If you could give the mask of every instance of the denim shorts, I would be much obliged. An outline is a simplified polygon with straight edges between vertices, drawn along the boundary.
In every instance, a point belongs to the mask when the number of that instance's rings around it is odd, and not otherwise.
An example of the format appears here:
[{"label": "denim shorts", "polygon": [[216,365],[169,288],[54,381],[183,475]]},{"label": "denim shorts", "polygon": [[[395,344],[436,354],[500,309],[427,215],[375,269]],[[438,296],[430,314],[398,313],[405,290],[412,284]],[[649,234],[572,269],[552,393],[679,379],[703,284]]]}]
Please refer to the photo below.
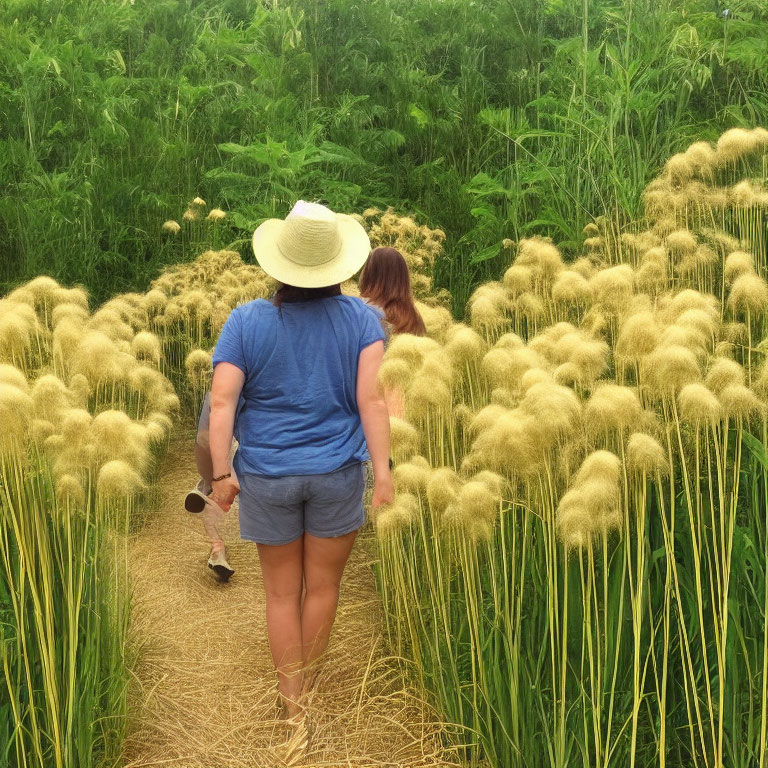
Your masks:
[{"label": "denim shorts", "polygon": [[310,475],[292,475],[277,477],[249,474],[240,475],[239,514],[241,539],[263,544],[283,545],[294,541],[306,533],[323,538],[342,536],[360,528],[365,521],[363,498],[365,487],[365,465],[357,463],[329,473]]}]

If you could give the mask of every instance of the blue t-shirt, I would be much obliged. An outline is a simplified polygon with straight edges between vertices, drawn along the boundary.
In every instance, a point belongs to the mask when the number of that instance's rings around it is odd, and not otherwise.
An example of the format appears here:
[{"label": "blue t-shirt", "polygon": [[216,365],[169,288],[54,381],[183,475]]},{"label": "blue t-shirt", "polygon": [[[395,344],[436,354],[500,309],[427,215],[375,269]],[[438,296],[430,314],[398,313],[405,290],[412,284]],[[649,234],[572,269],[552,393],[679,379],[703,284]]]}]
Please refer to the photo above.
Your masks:
[{"label": "blue t-shirt", "polygon": [[236,473],[272,476],[327,473],[369,458],[356,401],[356,386],[359,355],[364,348],[385,338],[378,314],[358,298],[340,295],[311,301],[283,303],[280,310],[269,301],[260,299],[235,308],[224,325],[213,355],[213,366],[223,361],[236,365],[245,373],[245,379],[235,421],[235,436],[239,444],[234,464]]}]

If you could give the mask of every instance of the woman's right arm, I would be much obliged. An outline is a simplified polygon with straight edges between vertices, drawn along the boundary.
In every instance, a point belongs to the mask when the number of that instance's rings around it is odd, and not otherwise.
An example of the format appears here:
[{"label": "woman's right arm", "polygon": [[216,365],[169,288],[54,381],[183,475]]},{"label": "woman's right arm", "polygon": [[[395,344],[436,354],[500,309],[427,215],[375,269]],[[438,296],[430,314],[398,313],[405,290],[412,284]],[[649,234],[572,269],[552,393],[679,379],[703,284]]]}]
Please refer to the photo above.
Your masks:
[{"label": "woman's right arm", "polygon": [[394,496],[394,489],[389,465],[390,443],[389,417],[383,394],[377,380],[379,368],[384,354],[384,342],[378,341],[362,349],[359,359],[356,389],[357,403],[363,429],[373,467],[374,479],[373,505],[374,509],[385,503],[392,503]]}]

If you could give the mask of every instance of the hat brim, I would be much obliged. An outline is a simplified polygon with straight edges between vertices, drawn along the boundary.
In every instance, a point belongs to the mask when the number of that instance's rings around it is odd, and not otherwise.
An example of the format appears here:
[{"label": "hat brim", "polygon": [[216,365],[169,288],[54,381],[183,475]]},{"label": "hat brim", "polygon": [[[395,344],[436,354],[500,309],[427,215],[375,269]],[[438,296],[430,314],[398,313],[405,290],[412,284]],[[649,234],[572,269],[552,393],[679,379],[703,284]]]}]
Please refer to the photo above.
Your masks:
[{"label": "hat brim", "polygon": [[262,269],[273,278],[281,283],[302,288],[317,288],[334,285],[343,282],[353,276],[364,264],[370,252],[370,240],[363,226],[353,217],[343,214],[337,214],[339,229],[342,245],[335,257],[323,264],[315,266],[300,265],[286,258],[278,247],[277,242],[285,222],[280,219],[267,219],[254,231],[252,243],[255,256]]}]

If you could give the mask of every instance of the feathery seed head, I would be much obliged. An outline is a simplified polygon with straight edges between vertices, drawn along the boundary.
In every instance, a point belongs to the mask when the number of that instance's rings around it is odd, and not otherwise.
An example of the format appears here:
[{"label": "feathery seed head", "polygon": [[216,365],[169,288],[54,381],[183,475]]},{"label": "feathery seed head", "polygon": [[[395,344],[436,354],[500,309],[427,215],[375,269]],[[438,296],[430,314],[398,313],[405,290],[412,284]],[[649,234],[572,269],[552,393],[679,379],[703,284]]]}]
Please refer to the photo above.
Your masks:
[{"label": "feathery seed head", "polygon": [[15,366],[8,364],[0,363],[0,385],[10,385],[15,387],[24,392],[28,391],[29,387],[27,380],[23,372]]},{"label": "feathery seed head", "polygon": [[193,349],[187,356],[185,360],[185,367],[190,378],[196,381],[207,378],[211,374],[212,368],[212,358],[209,352],[199,349]]},{"label": "feathery seed head", "polygon": [[406,421],[397,417],[392,416],[390,419],[390,436],[393,460],[398,463],[407,461],[417,451],[418,443],[418,433],[415,427]]},{"label": "feathery seed head", "polygon": [[488,346],[483,338],[473,330],[462,324],[456,324],[450,327],[446,335],[447,343],[445,349],[457,365],[480,361]]},{"label": "feathery seed head", "polygon": [[658,344],[661,332],[654,314],[649,311],[641,311],[623,318],[617,338],[615,351],[617,356],[635,360],[651,352]]},{"label": "feathery seed head", "polygon": [[222,210],[218,208],[211,209],[206,218],[210,221],[220,221],[226,218],[227,214]]},{"label": "feathery seed head", "polygon": [[444,378],[435,380],[430,376],[423,373],[421,368],[408,387],[406,402],[409,412],[415,415],[421,415],[427,413],[430,408],[439,408],[446,409],[450,408],[452,401],[451,389]]},{"label": "feathery seed head", "polygon": [[145,310],[152,314],[156,314],[162,311],[168,301],[168,298],[165,293],[157,289],[153,289],[144,294],[142,303]]},{"label": "feathery seed head", "polygon": [[629,471],[643,476],[658,473],[664,476],[668,473],[669,467],[667,455],[658,441],[650,435],[638,432],[631,435],[628,441],[627,450],[627,466]]},{"label": "feathery seed head", "polygon": [[97,493],[104,499],[114,501],[121,501],[142,491],[145,487],[141,477],[127,462],[119,460],[111,460],[104,464],[100,469],[97,480]]},{"label": "feathery seed head", "polygon": [[695,143],[688,147],[685,154],[695,171],[699,172],[710,169],[715,159],[715,151],[708,142],[701,141]]},{"label": "feathery seed head", "polygon": [[54,375],[46,374],[37,379],[33,385],[31,391],[36,417],[55,422],[58,421],[62,411],[70,407],[71,403],[70,393],[63,381]]},{"label": "feathery seed head", "polygon": [[531,417],[537,425],[538,432],[548,448],[559,440],[564,440],[573,435],[581,422],[582,410],[581,402],[574,392],[570,388],[553,383],[536,383],[529,388],[520,404],[520,412]]},{"label": "feathery seed head", "polygon": [[744,156],[752,152],[759,147],[759,138],[750,131],[740,128],[732,128],[721,135],[717,141],[716,145],[717,153],[717,161],[722,164],[727,163],[734,163]]},{"label": "feathery seed head", "polygon": [[510,297],[515,298],[530,290],[532,283],[532,271],[529,267],[518,264],[513,264],[505,273],[503,279],[503,286],[509,292]]},{"label": "feathery seed head", "polygon": [[131,352],[137,360],[151,362],[159,365],[162,353],[160,341],[156,335],[147,331],[139,331],[131,342]]},{"label": "feathery seed head", "polygon": [[23,447],[29,427],[33,408],[33,400],[27,392],[9,383],[4,383],[0,388],[0,423],[3,427],[0,431],[0,450],[17,450]]},{"label": "feathery seed head", "polygon": [[581,257],[575,261],[570,265],[570,269],[575,272],[582,275],[585,279],[589,280],[597,271],[596,267],[590,259],[586,257]]},{"label": "feathery seed head", "polygon": [[494,344],[494,348],[511,350],[523,348],[525,344],[521,337],[514,333],[510,332],[504,334],[498,338]]},{"label": "feathery seed head", "polygon": [[199,207],[204,207],[206,206],[206,202],[201,197],[197,196],[192,200],[192,201],[190,205],[192,206]]},{"label": "feathery seed head", "polygon": [[387,352],[387,358],[398,358],[406,360],[412,367],[416,368],[421,365],[425,355],[429,352],[441,348],[438,343],[428,337],[415,336],[410,334],[398,334],[392,339]]},{"label": "feathery seed head", "polygon": [[727,284],[732,283],[738,276],[746,274],[754,274],[755,271],[753,255],[741,250],[736,250],[729,254],[725,260],[724,269],[724,278]]},{"label": "feathery seed head", "polygon": [[445,340],[447,333],[453,324],[453,319],[450,312],[443,307],[435,307],[416,301],[416,307],[424,322],[428,336],[441,342]]},{"label": "feathery seed head", "polygon": [[599,450],[592,453],[585,458],[575,477],[574,487],[580,487],[588,481],[600,480],[610,485],[618,486],[620,475],[621,463],[618,457],[610,451],[604,450]]},{"label": "feathery seed head", "polygon": [[533,386],[537,384],[554,384],[555,382],[552,374],[547,370],[540,368],[531,368],[524,373],[520,380],[520,386],[523,391],[526,392]]},{"label": "feathery seed head", "polygon": [[408,492],[414,494],[418,494],[426,491],[427,484],[431,476],[431,472],[430,468],[411,461],[396,465],[393,471],[393,478],[396,490],[399,492]]},{"label": "feathery seed head", "polygon": [[614,430],[618,431],[631,428],[637,424],[641,416],[642,408],[636,392],[631,388],[614,384],[604,383],[597,386],[585,406],[585,419],[586,423],[605,431]]},{"label": "feathery seed head", "polygon": [[678,185],[683,184],[691,178],[694,172],[694,167],[685,153],[678,153],[669,158],[664,169],[666,174],[674,184]]},{"label": "feathery seed head", "polygon": [[162,228],[161,226],[162,231],[175,235],[181,230],[181,226],[177,221],[173,220],[168,220],[163,223]]},{"label": "feathery seed head", "polygon": [[758,315],[768,310],[768,283],[757,274],[745,273],[735,279],[731,288],[728,300],[728,306],[737,312],[749,313],[753,315]]},{"label": "feathery seed head", "polygon": [[77,323],[82,327],[85,323],[88,317],[88,311],[78,304],[66,302],[68,303],[62,303],[53,308],[51,315],[52,324],[55,328],[64,318],[70,319]]},{"label": "feathery seed head", "polygon": [[555,282],[552,289],[552,297],[555,302],[563,304],[585,302],[589,301],[592,297],[593,290],[588,280],[581,274],[573,270],[565,270],[560,273]]},{"label": "feathery seed head", "polygon": [[556,514],[556,529],[559,538],[567,550],[587,548],[591,542],[593,533],[592,524],[592,516],[584,504],[580,492],[571,489],[562,498],[558,506]]},{"label": "feathery seed head", "polygon": [[532,238],[521,239],[516,263],[523,266],[531,267],[539,274],[542,279],[552,280],[563,267],[561,254],[555,245],[548,240],[537,236]]},{"label": "feathery seed head", "polygon": [[493,385],[510,387],[517,386],[523,374],[529,369],[546,367],[546,363],[542,357],[533,350],[526,347],[517,349],[501,348],[494,348],[487,352],[483,358],[481,364],[482,371]]},{"label": "feathery seed head", "polygon": [[411,364],[405,359],[386,356],[382,362],[378,374],[378,381],[382,388],[386,390],[393,391],[398,390],[402,391],[406,389],[410,383],[414,375],[414,370]]},{"label": "feathery seed head", "polygon": [[542,319],[546,312],[546,307],[542,299],[534,293],[526,292],[519,296],[514,303],[513,308],[521,314],[526,319],[533,322]]},{"label": "feathery seed head", "polygon": [[677,230],[668,234],[666,238],[666,244],[672,256],[676,259],[680,259],[691,255],[695,252],[697,245],[696,237],[688,230]]},{"label": "feathery seed head", "polygon": [[745,372],[741,365],[733,360],[722,357],[713,359],[705,378],[705,384],[718,396],[725,387],[733,385],[744,385],[745,377]]},{"label": "feathery seed head", "polygon": [[439,514],[443,513],[449,505],[455,501],[462,484],[460,479],[453,469],[445,467],[434,469],[427,483],[426,489],[427,497],[430,507],[434,513]]},{"label": "feathery seed head", "polygon": [[716,396],[704,385],[697,383],[691,383],[681,388],[678,399],[681,417],[686,421],[692,423],[714,423],[721,418],[721,405]]},{"label": "feathery seed head", "polygon": [[765,409],[753,391],[741,384],[728,384],[718,395],[725,416],[739,420],[748,420],[755,417],[764,415]]},{"label": "feathery seed head", "polygon": [[82,505],[85,500],[85,493],[82,484],[78,478],[73,474],[65,473],[57,478],[55,484],[57,498],[65,504],[74,505]]},{"label": "feathery seed head", "polygon": [[80,406],[83,407],[87,404],[90,393],[90,386],[86,377],[81,374],[75,374],[70,378],[69,387],[72,396],[72,400]]},{"label": "feathery seed head", "polygon": [[641,362],[641,370],[644,378],[656,392],[661,394],[674,392],[687,384],[700,380],[701,372],[696,357],[692,351],[686,347],[674,345],[660,347],[644,357]]}]

